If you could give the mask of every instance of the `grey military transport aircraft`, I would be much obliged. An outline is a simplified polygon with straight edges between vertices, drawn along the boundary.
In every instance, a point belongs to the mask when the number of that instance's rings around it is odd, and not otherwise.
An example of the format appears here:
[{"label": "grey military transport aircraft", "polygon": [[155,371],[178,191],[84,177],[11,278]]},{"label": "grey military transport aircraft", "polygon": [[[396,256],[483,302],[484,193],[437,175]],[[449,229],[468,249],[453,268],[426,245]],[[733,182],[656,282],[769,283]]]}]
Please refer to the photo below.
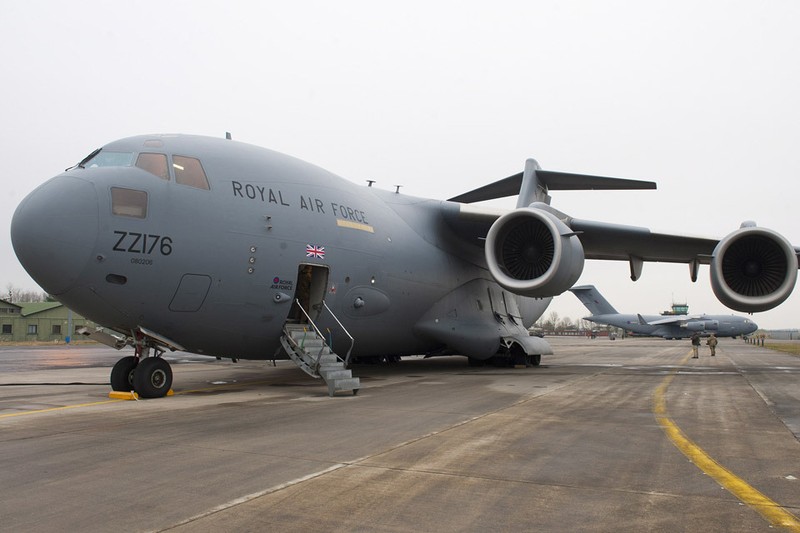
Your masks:
[{"label": "grey military transport aircraft", "polygon": [[[358,390],[359,382],[346,367],[354,357],[400,357],[412,354],[461,354],[476,364],[498,356],[535,366],[552,349],[544,339],[529,335],[527,328],[544,312],[552,297],[569,289],[580,276],[585,258],[628,261],[632,280],[639,279],[644,261],[686,263],[694,281],[700,264],[709,264],[713,291],[724,305],[747,313],[773,308],[787,298],[795,286],[800,251],[776,232],[747,223],[721,240],[652,233],[649,229],[576,219],[550,207],[549,191],[589,189],[655,189],[655,183],[545,171],[531,158],[522,172],[445,201],[419,198],[370,186],[359,186],[299,159],[233,140],[185,135],[144,135],[111,142],[32,191],[17,208],[10,228],[13,245],[21,264],[46,292],[106,329],[83,333],[118,348],[131,345],[134,354],[121,358],[110,373],[113,391],[134,391],[143,397],[161,397],[171,389],[173,372],[162,354],[171,349],[234,359],[293,359],[303,371],[326,380],[329,392]],[[505,212],[478,207],[470,203],[517,195],[516,209]]]},{"label": "grey military transport aircraft", "polygon": [[678,314],[658,315],[620,314],[600,293],[594,285],[583,285],[569,289],[587,308],[592,315],[583,319],[600,324],[609,325],[624,329],[638,335],[662,337],[666,339],[678,339],[690,337],[695,333],[705,336],[713,334],[719,337],[735,337],[752,333],[758,329],[757,324],[748,318],[734,315],[696,315]]}]

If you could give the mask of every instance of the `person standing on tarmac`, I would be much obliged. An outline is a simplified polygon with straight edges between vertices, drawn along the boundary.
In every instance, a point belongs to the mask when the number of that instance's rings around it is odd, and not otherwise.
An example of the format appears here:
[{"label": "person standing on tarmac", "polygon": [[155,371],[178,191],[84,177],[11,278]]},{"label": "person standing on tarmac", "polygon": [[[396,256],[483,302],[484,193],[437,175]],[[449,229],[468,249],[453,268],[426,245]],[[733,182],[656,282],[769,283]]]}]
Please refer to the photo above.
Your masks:
[{"label": "person standing on tarmac", "polygon": [[692,358],[698,358],[699,356],[698,352],[700,343],[700,336],[698,333],[694,333],[691,338],[692,350]]},{"label": "person standing on tarmac", "polygon": [[713,333],[712,333],[707,340],[706,344],[709,346],[710,350],[710,354],[711,356],[715,356],[715,351],[718,341],[718,340]]}]

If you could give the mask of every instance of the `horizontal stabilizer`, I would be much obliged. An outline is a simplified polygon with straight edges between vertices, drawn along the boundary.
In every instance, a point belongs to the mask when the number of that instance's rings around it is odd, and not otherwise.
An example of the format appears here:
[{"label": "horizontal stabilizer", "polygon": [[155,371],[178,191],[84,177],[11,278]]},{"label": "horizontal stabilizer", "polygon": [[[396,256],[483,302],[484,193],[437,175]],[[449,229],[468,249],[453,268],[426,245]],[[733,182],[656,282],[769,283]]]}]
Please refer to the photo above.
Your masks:
[{"label": "horizontal stabilizer", "polygon": [[[543,186],[548,190],[633,190],[656,189],[656,182],[616,178],[604,177],[543,170],[535,170],[539,186]],[[519,173],[514,175],[454,197],[448,200],[455,202],[470,203],[518,195],[521,189],[523,173]]]}]

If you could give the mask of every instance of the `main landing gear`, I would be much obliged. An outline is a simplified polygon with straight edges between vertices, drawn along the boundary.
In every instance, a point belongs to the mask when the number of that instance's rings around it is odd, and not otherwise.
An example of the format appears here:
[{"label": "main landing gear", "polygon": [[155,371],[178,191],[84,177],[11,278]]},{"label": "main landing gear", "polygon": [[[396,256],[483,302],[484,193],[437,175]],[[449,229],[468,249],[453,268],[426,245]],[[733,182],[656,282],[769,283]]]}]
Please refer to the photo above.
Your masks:
[{"label": "main landing gear", "polygon": [[[141,398],[159,398],[165,396],[170,391],[173,377],[171,368],[168,362],[160,357],[164,352],[146,343],[141,337],[137,337],[135,345],[135,355],[121,358],[112,368],[110,380],[111,387],[113,391],[128,392],[135,391]],[[149,353],[152,347],[156,353],[150,357]]]}]

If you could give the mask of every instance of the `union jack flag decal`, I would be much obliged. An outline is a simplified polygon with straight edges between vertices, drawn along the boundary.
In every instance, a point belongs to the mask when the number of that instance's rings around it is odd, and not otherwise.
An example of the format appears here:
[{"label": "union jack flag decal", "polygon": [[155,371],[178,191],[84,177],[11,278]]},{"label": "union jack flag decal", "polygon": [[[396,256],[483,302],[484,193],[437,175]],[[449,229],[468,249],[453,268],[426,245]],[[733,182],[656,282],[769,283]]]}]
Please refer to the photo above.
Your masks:
[{"label": "union jack flag decal", "polygon": [[308,244],[306,247],[306,257],[309,258],[324,259],[325,255],[325,247],[323,246],[312,245]]}]

